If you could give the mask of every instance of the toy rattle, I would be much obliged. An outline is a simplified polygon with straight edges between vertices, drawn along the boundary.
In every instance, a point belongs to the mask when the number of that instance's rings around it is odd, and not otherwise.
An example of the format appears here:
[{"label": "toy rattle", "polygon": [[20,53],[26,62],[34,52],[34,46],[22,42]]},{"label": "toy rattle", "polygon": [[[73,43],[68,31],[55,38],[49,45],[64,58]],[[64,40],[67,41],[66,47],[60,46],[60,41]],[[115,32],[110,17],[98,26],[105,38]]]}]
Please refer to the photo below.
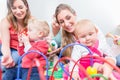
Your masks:
[{"label": "toy rattle", "polygon": [[[52,74],[49,79],[50,80],[55,80],[54,76],[53,75],[53,74],[58,63],[64,60],[69,60],[73,62],[77,64],[80,68],[85,74],[89,80],[93,80],[86,72],[86,71],[83,66],[77,63],[75,62],[77,61],[75,61],[72,59],[68,57],[63,57],[59,59],[55,65],[53,69]],[[71,80],[72,76],[71,74],[70,76],[70,80]],[[62,67],[61,66],[61,68],[62,68]]]},{"label": "toy rattle", "polygon": [[58,48],[57,44],[53,39],[50,43],[50,48],[49,46],[48,52],[50,52]]},{"label": "toy rattle", "polygon": [[[87,73],[89,76],[86,76],[87,77],[91,76],[92,78],[94,78],[94,77],[102,77],[104,80],[109,80],[101,74],[98,74],[96,69],[92,67],[92,64],[93,64],[93,60],[95,58],[95,59],[98,59],[101,60],[102,62],[105,62],[110,65],[110,66],[113,67],[117,72],[120,73],[120,69],[114,65],[113,65],[111,63],[104,59],[105,58],[99,57],[99,56],[88,55],[88,56],[85,56],[86,58],[89,58],[91,62],[90,62],[90,66],[87,67],[86,71],[84,72],[84,70],[83,71],[85,74]],[[78,44],[78,43],[72,43],[72,44],[69,44],[63,48],[63,49],[61,50],[59,57],[61,61],[61,58],[63,51],[65,51],[68,47],[70,47],[70,46],[79,45],[86,48],[89,51],[90,54],[92,54],[92,52],[89,50],[90,49],[83,45],[82,44]],[[68,72],[66,72],[66,70],[65,70],[63,65],[61,65],[61,62],[60,65],[63,70],[68,76],[70,76],[70,80],[71,80],[72,77],[71,78],[73,71],[76,64],[78,65],[78,63],[80,59],[77,62],[76,61],[74,67],[73,67],[71,74],[69,75],[69,73]],[[89,78],[84,78],[85,80],[91,80],[91,78],[89,79]],[[79,66],[81,68],[81,66]],[[94,80],[94,79],[92,79],[92,80]],[[63,57],[64,58],[64,57]],[[81,70],[82,71],[82,70]]]},{"label": "toy rattle", "polygon": [[[21,65],[20,64],[23,57],[26,55],[31,53],[34,52],[34,53],[37,53],[44,57],[43,57],[46,60],[46,79],[45,79],[44,74],[41,74],[40,72],[38,73],[43,76],[42,77],[40,76],[40,78],[44,78],[44,80],[48,80],[48,69],[49,69],[49,63],[48,63],[48,60],[47,57],[43,53],[40,52],[35,50],[28,51],[27,53],[25,53],[19,58],[19,60],[18,60],[18,68],[17,68],[17,79],[14,80],[22,80],[20,79],[20,69],[21,69]],[[41,67],[39,65],[40,65],[39,63],[41,63],[37,59],[34,59],[36,62],[39,71],[41,71]],[[30,73],[28,71],[27,80],[30,80]],[[31,68],[32,68],[32,65]],[[31,71],[31,70],[30,70]],[[42,80],[43,80],[43,79]]]}]

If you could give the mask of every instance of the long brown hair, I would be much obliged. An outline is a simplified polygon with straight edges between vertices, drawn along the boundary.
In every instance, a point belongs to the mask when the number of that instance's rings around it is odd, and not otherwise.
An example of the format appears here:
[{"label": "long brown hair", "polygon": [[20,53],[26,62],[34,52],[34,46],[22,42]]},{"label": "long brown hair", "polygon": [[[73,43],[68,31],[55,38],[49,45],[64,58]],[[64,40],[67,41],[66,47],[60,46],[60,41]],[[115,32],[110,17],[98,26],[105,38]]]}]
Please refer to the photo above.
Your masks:
[{"label": "long brown hair", "polygon": [[[74,42],[73,35],[72,34],[68,32],[63,29],[62,30],[62,44],[61,42],[62,46],[63,47],[69,44]],[[71,8],[72,7],[66,4],[59,4],[56,9],[55,11],[56,23],[57,21],[59,25],[59,22],[57,18],[58,14],[63,10],[69,10],[72,14],[76,14],[75,10]],[[70,57],[71,56],[72,48],[73,47],[70,47],[65,50],[67,51],[64,51],[63,55],[66,56]]]},{"label": "long brown hair", "polygon": [[[14,0],[7,0],[7,6],[8,10],[7,17],[8,20],[13,26],[16,31],[18,30],[18,27],[16,18],[13,14],[11,8],[12,7],[14,2],[16,1]],[[28,22],[28,18],[29,19],[31,14],[30,11],[29,6],[27,0],[20,0],[23,1],[24,4],[27,8],[27,12],[25,17],[23,21],[24,23],[23,22],[24,26],[25,27],[26,27]]]}]

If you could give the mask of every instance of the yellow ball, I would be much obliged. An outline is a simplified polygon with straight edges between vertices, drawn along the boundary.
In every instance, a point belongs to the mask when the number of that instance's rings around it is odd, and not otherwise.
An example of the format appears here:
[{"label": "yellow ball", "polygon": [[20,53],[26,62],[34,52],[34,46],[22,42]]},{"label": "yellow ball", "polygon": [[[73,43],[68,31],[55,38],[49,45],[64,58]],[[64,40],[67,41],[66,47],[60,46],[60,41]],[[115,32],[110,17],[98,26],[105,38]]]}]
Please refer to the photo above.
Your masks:
[{"label": "yellow ball", "polygon": [[89,67],[88,66],[86,70],[89,75],[96,74],[97,74],[97,69],[90,66]]},{"label": "yellow ball", "polygon": [[48,50],[48,52],[51,52],[52,51],[50,47]]}]

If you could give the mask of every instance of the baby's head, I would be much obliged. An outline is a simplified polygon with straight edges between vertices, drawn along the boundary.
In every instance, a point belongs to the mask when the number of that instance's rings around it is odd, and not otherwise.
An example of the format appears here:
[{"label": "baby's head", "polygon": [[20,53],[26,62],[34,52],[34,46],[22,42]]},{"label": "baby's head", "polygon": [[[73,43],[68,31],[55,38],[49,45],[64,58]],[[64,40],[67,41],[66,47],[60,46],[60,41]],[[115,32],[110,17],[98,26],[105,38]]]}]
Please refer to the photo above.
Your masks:
[{"label": "baby's head", "polygon": [[38,40],[43,39],[48,36],[50,31],[48,23],[46,21],[42,21],[35,19],[31,19],[30,21],[29,19],[28,26],[28,35],[30,39],[30,40],[34,41]]},{"label": "baby's head", "polygon": [[87,46],[92,46],[96,43],[98,30],[95,26],[91,21],[87,19],[83,19],[83,20],[78,21],[75,26],[75,35],[78,39],[78,41],[82,44],[86,45]]}]

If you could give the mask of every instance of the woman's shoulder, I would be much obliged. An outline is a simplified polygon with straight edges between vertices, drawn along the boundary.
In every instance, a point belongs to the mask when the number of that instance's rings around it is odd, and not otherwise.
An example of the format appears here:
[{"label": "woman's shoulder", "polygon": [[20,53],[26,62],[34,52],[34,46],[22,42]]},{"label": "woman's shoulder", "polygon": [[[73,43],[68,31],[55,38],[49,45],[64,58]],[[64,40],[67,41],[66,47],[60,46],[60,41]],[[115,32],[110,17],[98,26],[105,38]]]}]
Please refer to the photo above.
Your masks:
[{"label": "woman's shoulder", "polygon": [[6,27],[4,26],[9,27],[10,27],[10,24],[7,18],[6,17],[2,19],[0,23],[2,27],[3,26]]}]

